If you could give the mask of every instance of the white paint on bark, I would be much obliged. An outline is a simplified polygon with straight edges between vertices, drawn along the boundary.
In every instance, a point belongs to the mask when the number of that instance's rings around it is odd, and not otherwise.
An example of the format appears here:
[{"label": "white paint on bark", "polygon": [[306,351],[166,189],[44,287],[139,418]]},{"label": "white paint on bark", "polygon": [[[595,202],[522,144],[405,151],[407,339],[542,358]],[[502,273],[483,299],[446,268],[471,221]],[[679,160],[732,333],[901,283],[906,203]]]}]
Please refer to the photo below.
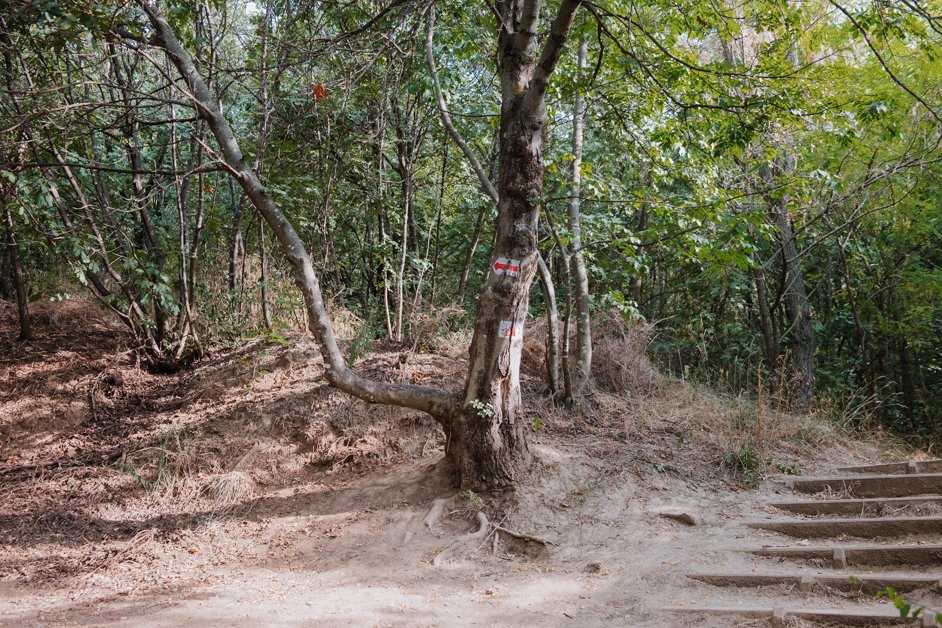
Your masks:
[{"label": "white paint on bark", "polygon": [[506,275],[512,277],[518,276],[520,272],[521,261],[518,259],[511,259],[504,257],[500,257],[493,263],[492,268],[497,275]]},{"label": "white paint on bark", "polygon": [[522,339],[522,324],[514,321],[501,321],[499,328],[499,337],[503,338]]}]

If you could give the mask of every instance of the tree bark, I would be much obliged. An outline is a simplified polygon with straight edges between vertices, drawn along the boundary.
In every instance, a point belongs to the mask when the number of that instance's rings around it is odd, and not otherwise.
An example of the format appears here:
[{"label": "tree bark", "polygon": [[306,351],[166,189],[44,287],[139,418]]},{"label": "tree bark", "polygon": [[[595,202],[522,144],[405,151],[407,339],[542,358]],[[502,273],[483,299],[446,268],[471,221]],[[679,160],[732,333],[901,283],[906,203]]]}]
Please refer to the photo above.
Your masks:
[{"label": "tree bark", "polygon": [[11,267],[10,252],[4,242],[2,260],[0,260],[0,299],[8,299],[13,297],[13,290],[10,284],[9,275],[11,271]]},{"label": "tree bark", "polygon": [[[426,44],[426,57],[443,126],[465,156],[478,179],[485,194],[499,207],[500,203],[500,194],[474,152],[466,142],[453,124],[441,86],[434,58],[434,44],[433,40],[435,13],[433,4],[430,13]],[[558,315],[553,278],[539,253],[537,259],[540,278],[546,300],[548,324],[546,344],[547,354],[547,384],[552,394],[556,395],[559,390],[559,350]],[[476,249],[479,242],[485,209],[482,207],[478,214],[471,246],[464,264],[459,283],[458,301],[463,302],[468,278]],[[568,367],[564,361],[566,371],[566,382],[567,400],[570,392]],[[567,305],[570,305],[569,296],[567,292]],[[568,356],[564,353],[565,360]]]},{"label": "tree bark", "polygon": [[867,386],[870,394],[874,394],[873,381],[871,374],[871,360],[870,349],[866,330],[863,325],[854,291],[850,269],[845,249],[847,240],[843,240],[838,243],[838,252],[842,267],[842,273],[846,289],[848,304],[853,319],[861,361],[859,373]]},{"label": "tree bark", "polygon": [[[244,240],[242,232],[242,222],[244,213],[245,195],[240,193],[239,199],[233,210],[233,221],[230,239],[229,256],[228,284],[230,293],[235,296],[236,289],[238,282],[237,278],[241,261],[245,254],[245,249]],[[231,190],[231,196],[234,197],[234,190]]]},{"label": "tree bark", "polygon": [[9,255],[11,270],[12,281],[17,303],[17,309],[20,332],[18,337],[22,341],[29,341],[32,336],[32,326],[28,308],[28,299],[19,256],[19,245],[17,240],[15,224],[12,213],[9,206],[12,201],[12,194],[7,193],[4,202],[4,206],[6,233],[6,249]]},{"label": "tree bark", "polygon": [[482,205],[479,210],[476,221],[471,243],[464,261],[459,281],[457,299],[459,305],[464,303],[468,281],[476,252],[477,248],[479,244],[483,227],[483,223],[487,208]]},{"label": "tree bark", "polygon": [[893,321],[895,325],[895,342],[899,367],[899,385],[902,398],[902,406],[914,434],[919,434],[919,426],[916,418],[915,405],[915,387],[913,382],[912,369],[909,356],[908,343],[902,324],[899,308],[894,305],[893,314]]},{"label": "tree bark", "polygon": [[[498,485],[511,484],[530,460],[526,424],[522,419],[519,374],[523,329],[527,312],[530,287],[537,271],[537,226],[543,189],[544,165],[541,149],[547,122],[545,95],[549,77],[555,68],[580,1],[562,0],[538,61],[536,31],[541,4],[534,0],[511,0],[501,5],[498,63],[502,97],[500,136],[497,222],[488,273],[480,293],[471,344],[463,411],[456,419],[448,438],[448,454],[458,472],[472,484]],[[493,265],[503,258],[519,266],[516,274],[496,270]]]},{"label": "tree bark", "polygon": [[[575,369],[572,375],[572,397],[579,397],[590,379],[592,358],[591,314],[589,307],[589,284],[581,237],[581,171],[583,147],[585,104],[581,92],[577,89],[573,112],[573,147],[572,186],[569,205],[569,228],[572,240],[571,289],[575,297],[577,323],[576,334]],[[577,65],[580,80],[586,64],[587,48],[587,38],[583,36],[579,45]]]},{"label": "tree bark", "polygon": [[[267,2],[261,32],[261,69],[259,78],[260,88],[260,98],[262,109],[259,125],[256,152],[252,168],[257,173],[260,169],[264,159],[269,130],[269,124],[273,108],[270,98],[267,69],[268,59],[269,32],[272,15],[272,2]],[[259,293],[261,301],[261,310],[263,323],[266,329],[272,329],[272,318],[269,297],[269,283],[266,246],[265,241],[264,222],[260,216],[257,233],[260,267]]]},{"label": "tree bark", "polygon": [[547,320],[546,354],[547,382],[550,393],[555,397],[559,391],[559,344],[558,311],[554,283],[550,271],[541,255],[537,257],[538,270],[545,301]]},{"label": "tree bark", "polygon": [[768,304],[768,299],[764,273],[760,261],[756,260],[752,272],[757,298],[758,321],[763,340],[764,353],[769,372],[774,373],[778,371],[778,343],[775,337]]},{"label": "tree bark", "polygon": [[445,188],[447,172],[448,158],[448,136],[446,135],[443,140],[442,147],[442,166],[439,184],[439,190],[437,202],[437,208],[435,224],[434,249],[434,255],[431,268],[430,291],[429,301],[433,307],[435,306],[438,271],[441,248],[441,222],[444,203]]},{"label": "tree bark", "polygon": [[[776,228],[782,262],[783,293],[782,298],[789,325],[785,335],[789,343],[791,368],[791,404],[794,411],[801,413],[809,411],[815,391],[815,382],[813,368],[813,331],[810,306],[796,242],[786,201],[769,198],[768,202],[772,221]],[[773,178],[769,166],[763,166],[759,173],[766,182],[771,182]],[[793,156],[787,155],[785,170],[791,171]]]},{"label": "tree bark", "polygon": [[571,334],[571,325],[573,308],[572,273],[569,250],[563,241],[549,211],[546,211],[547,225],[559,251],[560,273],[566,285],[571,287],[565,294],[565,305],[564,309],[562,337],[559,344],[559,349],[563,379],[563,389],[557,393],[568,407],[572,405],[574,400],[573,391],[570,338]]},{"label": "tree bark", "polygon": [[260,216],[258,223],[258,230],[257,234],[260,266],[260,277],[259,282],[261,305],[262,318],[265,328],[270,330],[272,327],[272,317],[269,296],[269,282],[267,256],[265,238],[264,222]]}]

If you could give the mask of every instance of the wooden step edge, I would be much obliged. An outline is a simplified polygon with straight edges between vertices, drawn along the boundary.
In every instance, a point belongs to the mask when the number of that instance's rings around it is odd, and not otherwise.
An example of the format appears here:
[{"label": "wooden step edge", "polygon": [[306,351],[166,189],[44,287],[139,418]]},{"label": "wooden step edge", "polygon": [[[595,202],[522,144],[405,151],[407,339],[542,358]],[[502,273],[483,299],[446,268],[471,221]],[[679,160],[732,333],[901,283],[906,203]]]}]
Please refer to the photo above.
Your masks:
[{"label": "wooden step edge", "polygon": [[865,545],[784,546],[767,546],[748,548],[731,548],[729,551],[767,557],[801,560],[819,559],[830,560],[832,569],[845,569],[850,565],[898,565],[902,567],[908,567],[912,565],[942,565],[942,544],[883,545],[871,544]]},{"label": "wooden step edge", "polygon": [[885,609],[825,609],[776,606],[772,608],[766,607],[722,607],[700,606],[675,606],[661,609],[666,612],[715,616],[733,615],[744,618],[769,618],[772,626],[783,626],[786,618],[792,617],[808,621],[828,622],[832,624],[838,621],[840,626],[871,625],[875,622],[881,626],[901,625],[920,626],[937,626],[933,618],[926,616],[917,619],[911,618],[901,618],[898,612],[891,607]]},{"label": "wooden step edge", "polygon": [[942,472],[942,459],[931,459],[929,460],[915,460],[864,465],[856,465],[839,467],[835,470],[842,473],[871,473],[894,474],[903,474],[937,472]]},{"label": "wooden step edge", "polygon": [[[876,517],[830,518],[798,519],[784,519],[750,520],[742,523],[747,526],[755,528],[770,524],[774,525],[782,524],[815,526],[825,524],[835,525],[850,524],[870,524],[877,523],[896,524],[919,523],[942,523],[942,516],[932,515],[924,516],[896,517]],[[942,533],[942,527],[938,530]]]},{"label": "wooden step edge", "polygon": [[788,484],[799,483],[847,482],[861,482],[882,480],[895,481],[909,481],[921,479],[931,479],[942,478],[942,472],[926,472],[905,475],[895,474],[873,474],[851,475],[821,476],[785,476],[771,479],[775,482]]},{"label": "wooden step edge", "polygon": [[887,497],[863,498],[803,500],[791,500],[768,502],[764,505],[783,511],[807,515],[816,514],[820,515],[829,514],[848,514],[868,508],[886,507],[897,508],[936,504],[942,506],[942,495],[923,495],[921,496]]},{"label": "wooden step edge", "polygon": [[743,522],[745,526],[795,537],[833,537],[841,535],[872,538],[889,538],[914,535],[942,535],[942,516],[916,516],[912,517],[840,518],[784,519],[757,520]]},{"label": "wooden step edge", "polygon": [[713,573],[695,573],[685,574],[688,578],[716,586],[724,586],[744,588],[782,585],[792,585],[802,592],[810,591],[816,584],[843,591],[863,591],[872,594],[891,586],[899,592],[906,592],[922,589],[928,589],[942,594],[942,576],[911,576],[888,574],[846,575],[848,576],[816,573],[767,574],[759,573]]},{"label": "wooden step edge", "polygon": [[905,475],[874,475],[819,477],[795,477],[784,480],[784,486],[788,489],[807,494],[823,493],[827,491],[847,494],[847,498],[864,498],[897,497],[925,495],[937,495],[942,493],[942,473],[922,473]]},{"label": "wooden step edge", "polygon": [[843,549],[850,552],[858,552],[874,550],[887,551],[904,551],[919,550],[931,552],[942,552],[942,544],[938,543],[930,544],[836,544],[813,546],[791,546],[765,545],[748,548],[730,548],[729,551],[750,553],[757,551],[785,551],[808,552],[830,552],[837,548]]}]

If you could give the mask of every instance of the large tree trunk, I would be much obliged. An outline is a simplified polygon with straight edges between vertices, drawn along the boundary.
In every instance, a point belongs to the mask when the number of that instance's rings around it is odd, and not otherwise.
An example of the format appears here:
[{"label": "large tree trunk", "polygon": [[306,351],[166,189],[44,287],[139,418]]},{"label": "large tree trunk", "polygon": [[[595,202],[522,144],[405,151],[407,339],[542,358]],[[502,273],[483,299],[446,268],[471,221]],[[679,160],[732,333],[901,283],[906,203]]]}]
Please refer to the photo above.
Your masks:
[{"label": "large tree trunk", "polygon": [[[530,460],[526,424],[522,417],[519,369],[529,292],[537,270],[537,226],[543,189],[544,165],[541,149],[547,122],[545,95],[548,80],[557,62],[579,1],[563,0],[538,62],[536,56],[536,28],[539,17],[539,2],[511,0],[503,4],[498,56],[502,95],[498,187],[498,213],[489,271],[481,289],[471,344],[463,411],[455,420],[448,437],[448,456],[465,481],[472,485],[509,485]],[[506,267],[517,266],[516,272]]]},{"label": "large tree trunk", "polygon": [[543,169],[541,150],[546,113],[534,118],[521,112],[520,101],[506,105],[501,117],[501,154],[497,227],[490,262],[493,267],[502,258],[519,268],[518,272],[490,270],[480,292],[470,352],[470,361],[465,394],[465,410],[452,430],[448,444],[448,453],[462,477],[470,479],[473,484],[497,484],[509,482],[529,460],[525,425],[518,415],[521,402],[519,375],[523,328],[527,313],[530,287],[537,269],[537,239],[538,201],[542,195]]}]

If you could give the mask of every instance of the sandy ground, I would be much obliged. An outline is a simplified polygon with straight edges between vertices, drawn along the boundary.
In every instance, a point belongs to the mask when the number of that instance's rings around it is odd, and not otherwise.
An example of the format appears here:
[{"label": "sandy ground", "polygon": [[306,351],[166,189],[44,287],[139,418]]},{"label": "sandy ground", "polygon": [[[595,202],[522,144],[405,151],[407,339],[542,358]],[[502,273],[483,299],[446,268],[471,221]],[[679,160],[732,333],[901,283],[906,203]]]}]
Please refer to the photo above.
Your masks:
[{"label": "sandy ground", "polygon": [[[693,605],[773,604],[782,591],[733,592],[702,585],[683,577],[689,571],[786,569],[734,551],[777,539],[742,522],[772,516],[761,503],[783,491],[768,480],[751,489],[719,463],[730,438],[755,429],[741,407],[723,410],[721,401],[688,385],[666,381],[644,398],[614,400],[599,391],[595,405],[577,419],[551,409],[540,398],[538,380],[526,380],[537,464],[516,495],[497,498],[456,491],[440,468],[442,438],[433,422],[411,411],[368,406],[324,386],[314,346],[299,336],[286,345],[258,340],[210,357],[175,376],[152,376],[136,368],[119,330],[86,307],[74,306],[40,316],[35,343],[15,344],[10,317],[0,322],[0,625],[231,626],[284,625],[455,626],[604,626],[738,625],[729,618],[684,617],[662,610]],[[765,421],[770,467],[809,472],[888,455],[873,444],[830,442],[835,433],[820,425]],[[409,354],[395,347],[376,347],[356,368],[375,376],[435,383],[458,382],[464,367],[460,356]],[[548,547],[494,534],[437,555],[476,528],[473,517],[480,510],[505,527],[550,541]],[[658,515],[667,506],[694,515],[696,526]],[[832,606],[878,604],[834,595],[823,600]],[[442,514],[427,526],[427,513],[439,506]]]}]

